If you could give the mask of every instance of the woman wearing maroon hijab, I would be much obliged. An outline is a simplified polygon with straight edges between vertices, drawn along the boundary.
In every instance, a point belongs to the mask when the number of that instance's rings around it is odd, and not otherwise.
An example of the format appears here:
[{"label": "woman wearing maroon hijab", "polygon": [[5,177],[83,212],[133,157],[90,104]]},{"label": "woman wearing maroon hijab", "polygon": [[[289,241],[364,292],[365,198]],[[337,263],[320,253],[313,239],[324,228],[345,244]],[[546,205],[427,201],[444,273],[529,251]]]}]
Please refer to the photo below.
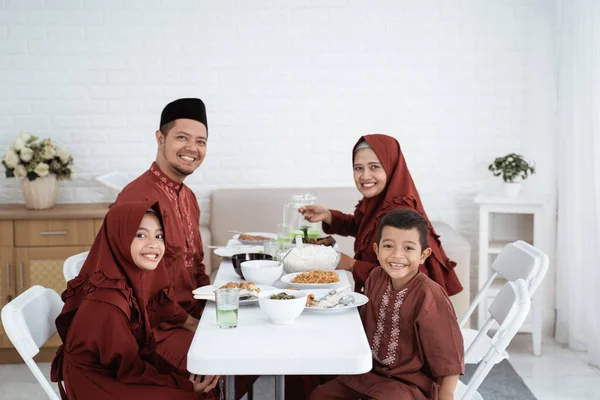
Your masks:
[{"label": "woman wearing maroon hijab", "polygon": [[[323,221],[323,228],[326,233],[356,237],[354,259],[344,254],[337,269],[352,270],[358,292],[362,289],[372,269],[379,265],[373,246],[376,230],[380,220],[390,210],[398,208],[410,208],[427,218],[417,190],[407,166],[398,142],[395,138],[380,134],[362,136],[353,148],[353,167],[355,184],[364,197],[358,204],[353,215],[349,215],[317,205],[304,207],[300,209],[308,221],[313,222]],[[429,221],[429,242],[433,253],[420,268],[423,273],[442,286],[450,296],[461,292],[462,287],[453,269],[456,263],[448,259],[441,245],[439,238]]]},{"label": "woman wearing maroon hijab", "polygon": [[52,364],[51,378],[58,383],[62,399],[164,399],[168,398],[189,399],[214,399],[218,377],[194,378],[178,370],[156,354],[152,326],[181,317],[172,313],[181,307],[175,306],[170,285],[162,259],[165,249],[162,224],[159,218],[158,205],[152,202],[120,203],[109,211],[79,276],[69,282],[63,297],[65,304],[55,323],[64,345],[60,347]]}]

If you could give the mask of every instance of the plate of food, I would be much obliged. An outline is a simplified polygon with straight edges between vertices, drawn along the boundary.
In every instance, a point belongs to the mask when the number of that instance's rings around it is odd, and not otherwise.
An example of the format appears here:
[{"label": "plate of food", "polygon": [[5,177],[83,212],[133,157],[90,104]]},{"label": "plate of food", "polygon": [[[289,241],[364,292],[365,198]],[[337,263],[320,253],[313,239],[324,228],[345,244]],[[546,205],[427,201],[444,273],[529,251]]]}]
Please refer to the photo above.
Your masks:
[{"label": "plate of food", "polygon": [[247,304],[254,304],[258,302],[258,294],[262,291],[274,290],[277,288],[266,285],[258,285],[253,282],[229,282],[223,285],[209,285],[198,288],[192,291],[194,298],[200,300],[215,301],[215,291],[221,288],[236,288],[240,290],[240,296],[239,303],[240,305]]},{"label": "plate of food", "polygon": [[323,289],[303,290],[307,295],[307,300],[305,310],[328,313],[342,311],[359,307],[367,303],[368,303],[368,297],[359,293],[353,292],[347,288],[344,289],[333,294],[330,294],[330,289]]},{"label": "plate of food", "polygon": [[273,241],[277,240],[277,234],[273,233],[263,232],[244,232],[246,233],[234,234],[233,239],[238,241],[244,245],[261,245],[266,242]]},{"label": "plate of food", "polygon": [[261,245],[239,245],[241,246],[236,246],[220,247],[215,249],[214,252],[215,255],[225,258],[231,258],[233,255],[243,253],[261,253],[264,251],[264,247]]},{"label": "plate of food", "polygon": [[313,288],[317,289],[334,287],[340,284],[340,277],[336,271],[315,270],[311,271],[292,273],[280,277],[282,282],[300,289],[306,289]]}]

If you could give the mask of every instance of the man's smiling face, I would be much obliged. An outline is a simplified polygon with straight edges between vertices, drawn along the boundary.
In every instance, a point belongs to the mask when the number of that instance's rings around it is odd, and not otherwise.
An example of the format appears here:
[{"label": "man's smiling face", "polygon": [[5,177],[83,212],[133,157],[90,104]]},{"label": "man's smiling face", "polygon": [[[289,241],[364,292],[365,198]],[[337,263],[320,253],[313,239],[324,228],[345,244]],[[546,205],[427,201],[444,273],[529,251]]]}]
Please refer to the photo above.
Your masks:
[{"label": "man's smiling face", "polygon": [[165,173],[175,180],[182,182],[186,177],[194,172],[201,164],[206,154],[207,142],[207,130],[205,125],[196,120],[186,119],[177,119],[172,127],[164,135],[160,130],[156,133],[158,145],[158,152],[157,163]]}]

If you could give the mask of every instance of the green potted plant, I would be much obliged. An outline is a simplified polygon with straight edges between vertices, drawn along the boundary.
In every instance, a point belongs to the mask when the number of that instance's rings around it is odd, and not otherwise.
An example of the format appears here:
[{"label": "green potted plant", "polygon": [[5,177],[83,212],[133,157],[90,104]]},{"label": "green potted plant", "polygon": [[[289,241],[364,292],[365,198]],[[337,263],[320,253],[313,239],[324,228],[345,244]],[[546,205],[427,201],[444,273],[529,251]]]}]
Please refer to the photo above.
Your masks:
[{"label": "green potted plant", "polygon": [[514,153],[511,153],[505,156],[496,158],[488,167],[488,170],[492,172],[494,176],[502,176],[504,184],[506,195],[510,197],[517,197],[521,188],[521,182],[529,177],[530,175],[535,174],[535,163],[526,161],[522,155]]},{"label": "green potted plant", "polygon": [[57,146],[51,139],[41,139],[26,132],[21,132],[2,160],[2,164],[5,168],[5,174],[8,179],[14,177],[20,180],[26,207],[32,209],[43,209],[52,208],[56,201],[58,188],[58,180],[71,179],[73,159],[71,155],[62,147]]}]

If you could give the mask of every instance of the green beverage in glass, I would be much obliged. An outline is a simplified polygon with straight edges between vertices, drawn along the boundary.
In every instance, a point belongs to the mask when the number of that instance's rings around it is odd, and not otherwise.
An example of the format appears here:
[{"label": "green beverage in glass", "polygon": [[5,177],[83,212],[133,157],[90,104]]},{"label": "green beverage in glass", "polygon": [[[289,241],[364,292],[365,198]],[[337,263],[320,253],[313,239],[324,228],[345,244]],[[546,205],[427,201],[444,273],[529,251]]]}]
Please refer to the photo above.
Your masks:
[{"label": "green beverage in glass", "polygon": [[235,288],[224,288],[215,291],[216,303],[216,320],[218,328],[236,328],[238,320],[239,298],[239,289]]},{"label": "green beverage in glass", "polygon": [[238,307],[217,307],[217,325],[221,328],[233,328],[237,327],[238,315]]},{"label": "green beverage in glass", "polygon": [[320,236],[320,230],[315,228],[309,228],[307,232],[307,235],[308,239],[318,239]]}]

